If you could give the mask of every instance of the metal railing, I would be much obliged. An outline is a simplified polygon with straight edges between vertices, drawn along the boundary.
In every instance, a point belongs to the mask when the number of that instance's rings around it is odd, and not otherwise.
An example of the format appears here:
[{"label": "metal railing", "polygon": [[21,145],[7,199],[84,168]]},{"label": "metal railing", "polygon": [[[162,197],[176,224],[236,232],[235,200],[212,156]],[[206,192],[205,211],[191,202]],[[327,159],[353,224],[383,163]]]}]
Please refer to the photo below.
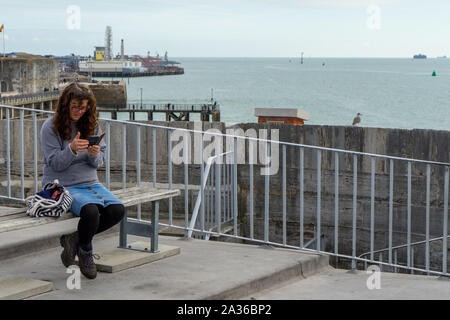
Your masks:
[{"label": "metal railing", "polygon": [[[184,230],[186,235],[201,234],[206,238],[214,235],[251,243],[277,246],[324,254],[351,262],[353,270],[362,262],[428,274],[448,276],[448,246],[446,241],[432,254],[431,244],[440,237],[448,239],[448,207],[449,163],[413,159],[278,141],[271,135],[271,140],[241,133],[227,134],[210,131],[184,129],[117,120],[103,119],[106,124],[106,142],[105,181],[107,188],[111,188],[111,169],[112,157],[121,163],[121,175],[122,189],[131,183],[132,172],[136,174],[136,185],[147,182],[155,186],[165,180],[169,188],[173,188],[174,141],[173,134],[183,138],[183,165],[177,163],[178,183],[184,183],[184,225],[176,225],[173,220],[173,199],[168,200],[168,222],[159,225]],[[37,113],[53,113],[40,110],[1,106],[6,109],[5,132],[4,153],[6,157],[6,195],[0,195],[0,198],[23,200],[25,196],[24,187],[24,112],[32,112],[33,160],[33,172],[26,174],[34,177],[34,191],[38,191]],[[11,159],[11,128],[10,109],[18,109],[20,113],[18,141],[13,147],[19,152],[18,161]],[[414,264],[411,249],[421,240],[426,245],[424,261],[425,266],[421,268]],[[205,150],[213,144],[221,145],[225,140],[228,152],[223,153],[216,148],[216,157],[205,167],[204,158]],[[189,195],[192,181],[200,187],[200,202],[191,214],[189,210]],[[20,175],[20,196],[11,196],[11,163],[16,167],[15,175]],[[232,233],[227,233],[219,227],[223,220],[210,218],[225,211],[233,224]],[[151,174],[149,181],[141,181],[143,154],[147,155],[147,165]],[[112,126],[121,132],[121,146],[111,145]],[[190,147],[191,135],[199,137],[200,149],[191,153]],[[201,161],[196,165],[190,164],[189,157],[199,153]],[[380,249],[388,252],[388,260],[376,259]],[[148,130],[149,144],[141,142],[142,130]],[[157,164],[167,171],[167,177],[157,176]],[[271,172],[274,161],[279,161],[279,171]],[[405,257],[401,257],[398,250],[401,246],[406,248]],[[207,202],[211,208],[220,206],[219,211],[207,210]],[[229,202],[223,202],[225,185]],[[215,141],[205,147],[204,142],[214,137]],[[248,145],[249,153],[242,152],[240,148]],[[137,212],[138,220],[142,219],[140,205]],[[161,139],[161,134],[167,134],[167,140]],[[260,150],[258,165],[256,149]],[[220,179],[232,180],[224,184]],[[191,172],[199,169],[200,175]],[[217,162],[222,157],[225,164]],[[214,166],[215,174],[211,173]]]},{"label": "metal railing", "polygon": [[[235,212],[231,209],[236,201],[235,194],[232,194],[232,190],[237,189],[236,182],[233,173],[236,169],[236,165],[228,165],[224,163],[223,159],[225,155],[233,152],[228,152],[208,158],[201,180],[202,181],[193,212],[187,233],[187,237],[192,237],[194,228],[210,232],[214,230],[220,234],[222,231],[222,225],[233,221],[234,233],[236,233],[237,219]],[[194,237],[202,239],[209,240],[211,233],[194,233]]]},{"label": "metal railing", "polygon": [[[398,252],[403,249],[407,249],[409,245],[410,250],[409,257],[410,261],[402,265],[410,266],[409,270],[411,274],[414,274],[415,267],[414,250],[417,246],[425,245],[425,262],[426,274],[430,274],[429,270],[430,268],[430,243],[438,241],[443,241],[443,237],[440,237],[427,240],[414,242],[413,243],[396,246],[392,246],[391,248],[386,248],[369,252],[364,253],[359,256],[361,258],[368,255],[374,254],[378,254],[378,261],[381,262],[385,261],[383,253],[388,252],[390,261],[393,261],[393,265],[402,264],[398,260]],[[364,262],[364,269],[367,269],[367,259]],[[393,267],[393,272],[398,272],[398,267]],[[381,270],[384,264],[380,264],[380,268]],[[450,236],[447,236],[447,239],[450,239]],[[422,272],[424,270],[419,270]]]}]

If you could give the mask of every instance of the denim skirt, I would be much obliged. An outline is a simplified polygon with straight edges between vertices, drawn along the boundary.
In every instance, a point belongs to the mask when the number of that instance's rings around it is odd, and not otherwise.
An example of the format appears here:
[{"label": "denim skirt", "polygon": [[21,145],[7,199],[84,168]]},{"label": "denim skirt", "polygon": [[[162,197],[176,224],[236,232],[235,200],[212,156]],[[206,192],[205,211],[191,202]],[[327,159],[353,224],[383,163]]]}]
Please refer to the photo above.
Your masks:
[{"label": "denim skirt", "polygon": [[66,187],[72,196],[73,200],[70,210],[75,216],[80,216],[80,212],[83,206],[87,204],[98,204],[106,207],[112,204],[122,204],[122,202],[100,183],[96,184],[90,185],[81,185]]}]

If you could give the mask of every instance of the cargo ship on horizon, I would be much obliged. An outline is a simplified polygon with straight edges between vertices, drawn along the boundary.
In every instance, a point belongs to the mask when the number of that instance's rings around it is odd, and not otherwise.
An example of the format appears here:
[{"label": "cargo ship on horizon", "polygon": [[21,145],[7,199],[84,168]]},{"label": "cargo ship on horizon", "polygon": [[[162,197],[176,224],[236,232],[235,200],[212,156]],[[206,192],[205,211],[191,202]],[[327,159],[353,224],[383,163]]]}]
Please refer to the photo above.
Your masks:
[{"label": "cargo ship on horizon", "polygon": [[423,54],[417,54],[412,57],[415,59],[427,59],[427,56]]}]

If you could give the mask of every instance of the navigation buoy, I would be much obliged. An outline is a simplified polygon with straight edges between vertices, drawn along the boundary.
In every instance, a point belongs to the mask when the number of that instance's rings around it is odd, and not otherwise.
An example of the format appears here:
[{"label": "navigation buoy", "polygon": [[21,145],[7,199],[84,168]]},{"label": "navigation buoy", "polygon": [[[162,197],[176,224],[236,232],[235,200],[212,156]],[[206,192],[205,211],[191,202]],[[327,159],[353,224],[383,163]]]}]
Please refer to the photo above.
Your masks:
[{"label": "navigation buoy", "polygon": [[436,71],[433,71],[432,76],[435,77],[436,75]]}]

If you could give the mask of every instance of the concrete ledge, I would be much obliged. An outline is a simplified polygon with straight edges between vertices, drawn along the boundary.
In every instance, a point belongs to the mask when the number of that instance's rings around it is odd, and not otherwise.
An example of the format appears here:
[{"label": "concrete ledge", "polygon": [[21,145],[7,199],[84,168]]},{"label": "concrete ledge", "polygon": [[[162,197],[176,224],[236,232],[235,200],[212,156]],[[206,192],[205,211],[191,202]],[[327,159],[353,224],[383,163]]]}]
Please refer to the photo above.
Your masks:
[{"label": "concrete ledge", "polygon": [[[138,251],[130,249],[126,249],[118,248],[104,253],[100,253],[100,259],[96,261],[97,270],[105,272],[112,273],[120,271],[156,261],[175,255],[180,254],[180,249],[181,248],[162,244],[158,245],[159,252],[155,253]],[[148,242],[139,241],[129,244],[133,247],[142,249],[151,247]]]},{"label": "concrete ledge", "polygon": [[[299,260],[295,264],[287,265],[285,267],[274,270],[261,277],[242,283],[217,294],[212,295],[205,298],[207,300],[223,300],[248,299],[254,293],[280,286],[295,280],[300,280],[305,279],[328,268],[329,268],[329,257],[325,255],[306,254],[305,256],[300,256]],[[285,249],[277,249],[281,251]]]},{"label": "concrete ledge", "polygon": [[254,111],[254,115],[257,117],[287,117],[298,118],[306,120],[309,120],[309,113],[301,109],[293,108],[255,108]]},{"label": "concrete ledge", "polygon": [[12,277],[0,277],[0,300],[15,300],[28,298],[37,295],[48,292],[53,290],[53,283],[45,281],[31,279],[27,278],[10,276]]}]

